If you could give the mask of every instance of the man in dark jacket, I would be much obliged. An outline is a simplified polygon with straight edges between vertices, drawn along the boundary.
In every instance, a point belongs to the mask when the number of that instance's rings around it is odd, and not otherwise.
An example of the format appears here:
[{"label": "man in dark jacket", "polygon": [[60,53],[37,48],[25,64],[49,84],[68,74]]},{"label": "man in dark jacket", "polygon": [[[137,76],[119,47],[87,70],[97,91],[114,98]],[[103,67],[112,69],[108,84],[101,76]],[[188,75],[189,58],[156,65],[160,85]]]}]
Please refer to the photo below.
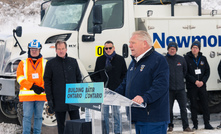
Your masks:
[{"label": "man in dark jacket", "polygon": [[181,56],[176,54],[178,47],[176,43],[174,42],[170,42],[168,45],[168,52],[166,56],[167,61],[169,65],[170,73],[169,89],[170,93],[169,92],[170,102],[170,122],[168,132],[172,132],[173,130],[174,125],[173,122],[173,108],[174,102],[176,99],[180,107],[181,119],[182,119],[183,131],[186,132],[192,132],[192,131],[189,127],[188,119],[187,116],[186,103],[187,101],[186,96],[184,79],[186,75],[187,69],[187,67],[185,59]]},{"label": "man in dark jacket", "polygon": [[202,107],[203,117],[204,121],[205,129],[213,129],[209,122],[210,118],[210,115],[208,107],[208,97],[206,89],[206,83],[209,77],[210,73],[210,69],[209,65],[205,56],[204,57],[200,51],[201,45],[199,41],[194,41],[191,46],[191,51],[187,53],[185,57],[184,57],[186,61],[188,70],[187,72],[186,79],[186,86],[191,105],[191,118],[193,122],[193,129],[196,130],[198,129],[197,110],[198,106],[198,100],[197,102],[198,98],[200,101],[199,101]]},{"label": "man in dark jacket", "polygon": [[67,110],[68,112],[71,120],[80,118],[79,113],[79,107],[67,104],[65,104],[65,98],[66,84],[69,83],[80,83],[81,81],[81,74],[76,59],[68,57],[67,54],[67,46],[66,42],[62,41],[57,41],[55,45],[57,56],[49,61],[47,62],[45,70],[44,79],[44,83],[46,95],[48,102],[49,107],[53,109],[55,111],[55,115],[57,120],[58,128],[58,132],[59,134],[63,134],[65,125],[66,113]]},{"label": "man in dark jacket", "polygon": [[[106,41],[104,45],[104,55],[97,58],[96,64],[94,72],[101,70],[105,68],[109,68],[112,69],[108,71],[107,74],[109,78],[109,81],[107,81],[107,77],[103,71],[94,75],[93,80],[97,82],[104,82],[104,83],[108,82],[107,87],[108,88],[114,91],[119,85],[122,81],[127,71],[127,69],[125,61],[123,57],[117,54],[116,54],[114,45],[112,41]],[[120,119],[119,108],[118,106],[114,106],[110,109],[112,109],[112,113],[114,117],[114,134],[121,133],[121,128]],[[105,125],[104,133],[109,133],[109,106],[104,105],[104,117]]]},{"label": "man in dark jacket", "polygon": [[169,67],[166,60],[164,56],[155,51],[152,45],[152,41],[150,35],[145,31],[135,31],[130,39],[130,45],[129,45],[132,55],[132,60],[129,66],[126,76],[123,81],[120,85],[115,91],[140,104],[143,103],[147,104],[146,108],[141,108],[131,107],[131,114],[132,120],[135,124],[136,134],[167,134],[167,126],[169,122]]}]

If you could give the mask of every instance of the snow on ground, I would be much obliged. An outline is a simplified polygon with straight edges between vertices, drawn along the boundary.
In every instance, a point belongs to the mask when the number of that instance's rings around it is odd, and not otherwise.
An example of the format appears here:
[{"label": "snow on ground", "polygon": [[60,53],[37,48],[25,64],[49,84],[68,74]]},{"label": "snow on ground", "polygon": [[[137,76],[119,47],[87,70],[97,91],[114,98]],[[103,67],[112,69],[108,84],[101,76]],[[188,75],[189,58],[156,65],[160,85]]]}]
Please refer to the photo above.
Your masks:
[{"label": "snow on ground", "polygon": [[16,129],[17,130],[20,130],[21,128],[21,126],[15,124],[7,123],[2,122],[1,124],[0,122],[0,134],[15,134]]}]

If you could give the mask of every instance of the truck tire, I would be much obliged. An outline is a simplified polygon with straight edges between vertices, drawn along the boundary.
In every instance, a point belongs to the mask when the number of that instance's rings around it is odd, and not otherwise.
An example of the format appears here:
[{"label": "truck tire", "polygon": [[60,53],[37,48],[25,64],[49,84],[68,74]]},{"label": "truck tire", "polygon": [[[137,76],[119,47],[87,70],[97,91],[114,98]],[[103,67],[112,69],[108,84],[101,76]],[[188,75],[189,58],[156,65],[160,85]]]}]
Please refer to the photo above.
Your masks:
[{"label": "truck tire", "polygon": [[17,116],[16,107],[17,103],[13,101],[9,102],[10,101],[2,101],[1,99],[0,103],[0,107],[1,111],[5,116],[9,118],[14,118],[12,119],[17,118]]},{"label": "truck tire", "polygon": [[[57,123],[56,119],[55,114],[54,112],[49,110],[49,106],[48,106],[47,102],[45,102],[42,115],[43,119],[42,124],[46,126],[56,126],[57,124]],[[23,116],[23,103],[19,102],[17,106],[17,116],[20,123],[22,126]]]},{"label": "truck tire", "polygon": [[17,105],[17,114],[18,120],[20,124],[21,125],[22,125],[23,117],[23,103],[21,102],[20,101]]},{"label": "truck tire", "polygon": [[[208,91],[208,102],[209,110],[211,114],[214,113],[220,113],[221,111],[221,91]],[[198,100],[198,106],[197,110],[198,114],[202,114],[202,107],[200,103],[200,100]],[[190,102],[188,98],[187,104],[187,108],[191,111],[190,108]]]},{"label": "truck tire", "polygon": [[221,111],[221,91],[209,91],[208,94],[208,99],[209,103],[208,101],[210,113],[220,113]]}]

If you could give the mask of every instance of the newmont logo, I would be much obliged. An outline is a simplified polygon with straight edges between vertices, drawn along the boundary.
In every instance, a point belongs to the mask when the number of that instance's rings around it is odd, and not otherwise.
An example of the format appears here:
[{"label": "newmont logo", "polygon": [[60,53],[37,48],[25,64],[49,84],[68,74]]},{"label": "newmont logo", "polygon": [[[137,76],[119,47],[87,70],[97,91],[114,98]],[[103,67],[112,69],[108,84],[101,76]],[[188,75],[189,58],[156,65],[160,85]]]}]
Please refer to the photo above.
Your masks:
[{"label": "newmont logo", "polygon": [[198,40],[200,41],[202,46],[205,47],[214,47],[218,45],[220,48],[221,44],[221,35],[215,36],[216,35],[211,35],[207,37],[208,36],[203,35],[189,36],[170,36],[166,37],[165,34],[166,33],[161,33],[161,35],[160,37],[157,33],[153,33],[153,43],[154,48],[163,48],[167,47],[168,43],[172,41],[177,43],[179,48],[186,48],[190,47],[193,41]]}]

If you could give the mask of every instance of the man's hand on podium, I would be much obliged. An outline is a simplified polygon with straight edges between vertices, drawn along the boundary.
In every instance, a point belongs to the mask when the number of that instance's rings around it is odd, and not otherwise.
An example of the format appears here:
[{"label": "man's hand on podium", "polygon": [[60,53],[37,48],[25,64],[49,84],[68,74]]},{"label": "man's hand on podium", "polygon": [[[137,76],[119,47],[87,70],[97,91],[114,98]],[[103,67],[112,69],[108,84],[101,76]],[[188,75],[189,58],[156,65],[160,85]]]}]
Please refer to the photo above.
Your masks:
[{"label": "man's hand on podium", "polygon": [[138,103],[138,104],[142,104],[144,101],[142,97],[138,95],[135,97],[133,97],[135,98],[131,100],[134,101]]}]

